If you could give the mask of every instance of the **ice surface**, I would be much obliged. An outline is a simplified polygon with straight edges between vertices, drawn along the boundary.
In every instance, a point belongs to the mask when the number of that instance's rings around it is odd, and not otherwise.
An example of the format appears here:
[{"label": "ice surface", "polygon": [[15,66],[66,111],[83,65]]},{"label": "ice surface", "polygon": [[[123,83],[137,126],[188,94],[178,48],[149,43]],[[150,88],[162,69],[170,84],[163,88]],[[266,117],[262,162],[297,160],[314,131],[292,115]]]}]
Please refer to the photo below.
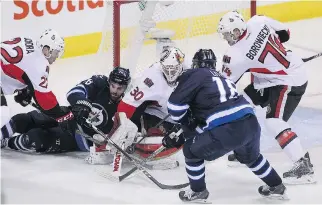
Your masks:
[{"label": "ice surface", "polygon": [[[1,150],[1,189],[3,203],[119,203],[181,203],[178,197],[178,191],[161,190],[142,175],[142,173],[120,183],[101,177],[99,173],[110,171],[110,166],[89,166],[83,161],[84,153],[75,153],[59,155],[39,155],[25,154],[7,150]],[[290,123],[301,139],[304,147],[309,149],[318,182],[322,182],[322,163],[320,159],[322,155],[322,92],[319,88],[322,74],[322,58],[309,62],[309,83],[308,91],[303,98]],[[231,168],[227,166],[226,157],[206,164],[206,179],[208,188],[210,192],[210,200],[214,203],[274,203],[261,198],[257,192],[258,187],[263,183],[244,167]],[[108,73],[111,68],[108,63],[102,65],[103,61],[111,61],[108,56],[100,57],[96,55],[61,60],[52,67],[49,81],[51,87],[61,103],[66,104],[65,96],[66,92],[79,81],[99,73]],[[312,19],[289,23],[291,30],[291,39],[288,46],[295,52],[299,52],[304,57],[308,57],[322,50],[319,40],[322,35],[322,31],[314,28],[322,24],[322,18]],[[280,174],[291,167],[291,163],[286,156],[278,147],[276,142],[263,127],[262,146],[264,154]],[[288,186],[288,195],[292,199],[286,203],[322,203],[322,185],[318,183],[313,185]],[[214,35],[209,36],[197,37],[184,46],[184,50],[190,58],[199,47],[213,48],[220,59],[226,45]],[[184,170],[182,153],[180,151],[177,156],[182,165],[177,169],[165,171],[151,171],[151,174],[163,183],[174,184],[186,182],[187,178]],[[142,52],[142,56],[139,61],[139,68],[146,67],[155,60],[155,55],[149,51],[155,46],[146,46]],[[11,115],[28,111],[33,108],[22,108],[13,102],[12,98],[8,97]],[[257,110],[261,120],[265,110]],[[247,77],[243,79],[241,87],[248,82]],[[178,45],[183,45],[186,41],[181,41]]]}]

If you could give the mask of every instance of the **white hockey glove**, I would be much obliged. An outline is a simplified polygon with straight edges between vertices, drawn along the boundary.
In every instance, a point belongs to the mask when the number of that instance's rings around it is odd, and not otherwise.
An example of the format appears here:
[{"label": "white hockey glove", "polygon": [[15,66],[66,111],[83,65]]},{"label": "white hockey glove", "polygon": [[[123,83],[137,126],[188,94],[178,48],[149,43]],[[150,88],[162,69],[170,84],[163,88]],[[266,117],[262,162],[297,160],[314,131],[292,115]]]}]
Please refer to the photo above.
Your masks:
[{"label": "white hockey glove", "polygon": [[[121,147],[124,142],[124,145],[125,149],[132,144],[137,134],[138,128],[131,120],[129,120],[124,112],[119,112],[115,114],[114,119],[114,123],[113,128],[110,133],[109,135],[111,140],[120,147]],[[106,147],[107,150],[111,150],[111,154],[112,152],[114,154],[117,150],[113,145],[107,144]]]}]

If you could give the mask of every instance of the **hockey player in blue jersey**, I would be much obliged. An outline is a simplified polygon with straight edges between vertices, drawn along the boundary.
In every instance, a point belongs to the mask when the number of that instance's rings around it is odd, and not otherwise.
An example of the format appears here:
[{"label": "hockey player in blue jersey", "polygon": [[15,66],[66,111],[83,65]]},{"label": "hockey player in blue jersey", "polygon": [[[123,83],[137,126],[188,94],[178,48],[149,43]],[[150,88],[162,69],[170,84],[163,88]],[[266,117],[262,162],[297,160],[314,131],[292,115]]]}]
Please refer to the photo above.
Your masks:
[{"label": "hockey player in blue jersey", "polygon": [[[62,130],[58,125],[56,121],[41,113],[35,110],[28,113],[17,114],[11,118],[10,122],[1,128],[1,133],[4,138],[1,142],[1,147],[6,147],[17,150],[26,151],[34,151],[42,153],[58,153],[72,151],[88,151],[93,142],[86,140],[75,132],[77,122],[79,129],[91,136],[96,132],[86,127],[83,119],[92,118],[93,124],[106,133],[110,131],[113,125],[112,118],[117,110],[117,106],[123,95],[131,79],[129,70],[121,67],[115,67],[108,77],[104,75],[94,75],[90,78],[82,81],[70,90],[67,94],[67,99],[71,106],[61,106],[65,110],[71,110],[74,116],[75,126],[69,128],[69,130]],[[13,136],[14,133],[20,133],[19,135]]]},{"label": "hockey player in blue jersey", "polygon": [[178,192],[180,199],[185,202],[205,202],[209,195],[205,181],[205,167],[204,160],[210,161],[215,160],[233,150],[238,160],[245,165],[258,177],[267,185],[260,186],[258,190],[261,195],[270,197],[285,198],[285,193],[286,189],[280,177],[274,169],[260,152],[260,135],[261,129],[252,107],[243,96],[238,94],[235,84],[220,75],[215,69],[216,58],[211,50],[199,50],[194,57],[193,68],[184,72],[180,69],[173,73],[173,77],[177,77],[178,85],[169,98],[168,103],[168,110],[171,115],[172,119],[180,123],[185,133],[185,139],[173,139],[167,136],[163,140],[163,145],[167,147],[179,147],[183,145],[183,153],[185,157],[186,169],[190,184],[190,189]]}]

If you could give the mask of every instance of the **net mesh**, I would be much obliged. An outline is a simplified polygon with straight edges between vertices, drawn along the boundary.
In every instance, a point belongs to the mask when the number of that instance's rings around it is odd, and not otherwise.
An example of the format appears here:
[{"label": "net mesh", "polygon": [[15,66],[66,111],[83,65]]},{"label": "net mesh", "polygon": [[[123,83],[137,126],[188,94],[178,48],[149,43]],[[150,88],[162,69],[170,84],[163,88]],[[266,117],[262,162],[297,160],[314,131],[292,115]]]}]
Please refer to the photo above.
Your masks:
[{"label": "net mesh", "polygon": [[[250,16],[250,1],[204,1],[200,2],[196,1],[175,1],[169,6],[165,6],[159,3],[156,6],[152,18],[156,23],[156,28],[172,30],[175,34],[172,39],[176,42],[177,46],[186,54],[186,58],[190,59],[199,48],[210,48],[214,50],[219,60],[222,54],[227,47],[226,42],[222,41],[216,33],[217,25],[221,16],[226,12],[232,10],[238,10],[247,20]],[[135,32],[140,26],[139,22],[142,14],[140,7],[145,4],[142,1],[123,4],[118,8],[111,3],[106,6],[106,17],[104,25],[99,53],[102,57],[105,68],[113,68],[113,60],[120,58],[120,65],[128,65],[129,58],[133,55],[137,56],[137,62],[131,71],[134,77],[140,74],[144,69],[157,60],[156,49],[156,42],[153,40],[145,40],[141,48],[134,51],[130,49],[136,39],[133,39]],[[113,31],[116,23],[120,26],[120,33]],[[113,44],[120,48],[120,53],[113,51]],[[112,35],[119,35],[120,43],[116,42]],[[117,15],[118,9],[120,10],[119,22]]]}]

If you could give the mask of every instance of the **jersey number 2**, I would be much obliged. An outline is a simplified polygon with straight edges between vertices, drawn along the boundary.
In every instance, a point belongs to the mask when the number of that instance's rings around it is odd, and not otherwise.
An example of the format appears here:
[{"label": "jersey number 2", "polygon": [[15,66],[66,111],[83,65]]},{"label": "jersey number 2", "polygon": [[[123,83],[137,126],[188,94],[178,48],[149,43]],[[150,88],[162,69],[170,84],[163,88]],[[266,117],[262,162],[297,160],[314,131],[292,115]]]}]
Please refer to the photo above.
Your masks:
[{"label": "jersey number 2", "polygon": [[266,44],[258,60],[260,62],[264,64],[265,59],[268,53],[269,53],[286,68],[289,68],[290,64],[290,63],[285,57],[287,54],[284,47],[277,38],[275,35],[273,40],[272,35],[270,35]]},{"label": "jersey number 2", "polygon": [[[11,56],[8,52],[8,51],[3,48],[1,48],[1,54],[6,61],[11,64],[16,64],[20,62],[22,60],[23,56],[23,51],[21,47],[20,46],[16,46],[12,48],[18,54],[15,56]],[[11,45],[17,44],[21,42],[21,38],[15,38],[15,39],[8,41],[1,42],[4,44]]]}]

